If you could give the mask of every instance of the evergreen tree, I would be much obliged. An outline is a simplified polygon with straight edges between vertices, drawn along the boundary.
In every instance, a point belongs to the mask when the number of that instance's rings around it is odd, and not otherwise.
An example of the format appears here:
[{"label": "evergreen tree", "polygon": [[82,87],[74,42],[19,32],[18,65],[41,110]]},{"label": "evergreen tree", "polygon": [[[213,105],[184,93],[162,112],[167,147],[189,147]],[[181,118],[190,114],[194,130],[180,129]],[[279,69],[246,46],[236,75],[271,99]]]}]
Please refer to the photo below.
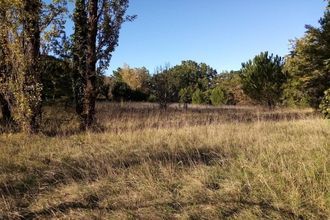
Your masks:
[{"label": "evergreen tree", "polygon": [[210,98],[212,105],[217,106],[224,104],[226,104],[226,94],[224,90],[220,87],[217,87],[213,89],[211,93]]},{"label": "evergreen tree", "polygon": [[192,98],[192,104],[204,104],[204,96],[203,92],[199,89],[198,89],[193,93]]},{"label": "evergreen tree", "polygon": [[283,65],[283,60],[280,56],[269,55],[267,51],[256,56],[254,59],[242,64],[241,76],[242,80],[243,90],[248,96],[261,104],[268,106],[269,108],[273,108],[280,100],[282,93],[282,89],[283,85],[286,81],[286,74],[284,74],[282,69]]}]

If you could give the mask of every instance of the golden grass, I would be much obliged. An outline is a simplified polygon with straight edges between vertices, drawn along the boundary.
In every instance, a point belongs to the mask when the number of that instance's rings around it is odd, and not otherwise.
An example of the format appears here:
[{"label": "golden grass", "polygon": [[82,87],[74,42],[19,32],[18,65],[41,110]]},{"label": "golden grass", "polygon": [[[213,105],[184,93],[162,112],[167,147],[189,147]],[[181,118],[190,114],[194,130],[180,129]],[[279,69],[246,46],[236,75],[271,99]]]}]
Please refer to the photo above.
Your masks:
[{"label": "golden grass", "polygon": [[[319,118],[309,112],[278,111],[274,113],[253,109],[192,109],[187,112],[177,109],[161,112],[152,106],[130,105],[122,107],[103,103],[98,106],[100,123],[104,126],[96,132],[82,133],[73,132],[77,126],[76,120],[70,114],[46,110],[44,134],[28,137],[22,134],[3,133],[0,137],[0,219],[34,219],[181,219],[329,219],[330,212],[330,122]],[[63,118],[71,118],[71,122],[59,124]]]}]

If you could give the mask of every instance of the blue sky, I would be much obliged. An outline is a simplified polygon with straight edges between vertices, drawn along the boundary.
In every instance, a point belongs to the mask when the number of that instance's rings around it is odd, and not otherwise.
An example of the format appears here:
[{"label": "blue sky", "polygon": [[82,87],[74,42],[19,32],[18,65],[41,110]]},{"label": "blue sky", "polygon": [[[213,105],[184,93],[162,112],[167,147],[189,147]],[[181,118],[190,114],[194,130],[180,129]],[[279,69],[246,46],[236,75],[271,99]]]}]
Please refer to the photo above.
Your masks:
[{"label": "blue sky", "polygon": [[318,20],[323,14],[326,3],[322,0],[202,0],[131,0],[128,14],[137,14],[138,18],[133,22],[124,24],[120,34],[119,45],[113,55],[107,74],[111,74],[112,70],[116,69],[126,63],[133,67],[147,67],[152,74],[156,67],[168,63],[172,66],[189,59],[199,62],[205,62],[220,72],[224,70],[235,70],[240,69],[241,63],[246,61],[262,51],[268,51],[283,56],[289,52],[289,39],[303,36],[305,29],[305,24],[317,25]]}]

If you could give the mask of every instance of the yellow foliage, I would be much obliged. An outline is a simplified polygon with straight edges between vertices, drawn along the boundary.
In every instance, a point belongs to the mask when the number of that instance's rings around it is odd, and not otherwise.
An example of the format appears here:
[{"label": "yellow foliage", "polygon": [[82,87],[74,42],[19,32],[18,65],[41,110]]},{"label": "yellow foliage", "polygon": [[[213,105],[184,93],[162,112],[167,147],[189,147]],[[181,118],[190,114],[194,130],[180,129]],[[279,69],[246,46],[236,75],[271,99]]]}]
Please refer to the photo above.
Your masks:
[{"label": "yellow foliage", "polygon": [[148,77],[148,71],[144,68],[131,68],[127,65],[123,65],[125,66],[121,69],[120,74],[124,82],[129,85],[130,88],[134,90],[138,90],[142,89],[144,82],[146,82],[146,81]]}]

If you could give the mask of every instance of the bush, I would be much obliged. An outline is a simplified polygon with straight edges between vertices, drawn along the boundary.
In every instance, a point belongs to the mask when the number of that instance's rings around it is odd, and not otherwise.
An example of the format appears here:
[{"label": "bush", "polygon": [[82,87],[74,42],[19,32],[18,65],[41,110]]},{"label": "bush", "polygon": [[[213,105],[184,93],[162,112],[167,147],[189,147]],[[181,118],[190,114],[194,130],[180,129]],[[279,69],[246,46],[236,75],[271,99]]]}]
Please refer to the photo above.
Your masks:
[{"label": "bush", "polygon": [[330,119],[330,89],[329,89],[324,92],[324,94],[325,94],[320,105],[320,109],[321,111],[327,119]]},{"label": "bush", "polygon": [[226,95],[225,91],[221,88],[219,87],[217,87],[212,90],[210,98],[212,105],[217,106],[221,105],[226,103]]}]

